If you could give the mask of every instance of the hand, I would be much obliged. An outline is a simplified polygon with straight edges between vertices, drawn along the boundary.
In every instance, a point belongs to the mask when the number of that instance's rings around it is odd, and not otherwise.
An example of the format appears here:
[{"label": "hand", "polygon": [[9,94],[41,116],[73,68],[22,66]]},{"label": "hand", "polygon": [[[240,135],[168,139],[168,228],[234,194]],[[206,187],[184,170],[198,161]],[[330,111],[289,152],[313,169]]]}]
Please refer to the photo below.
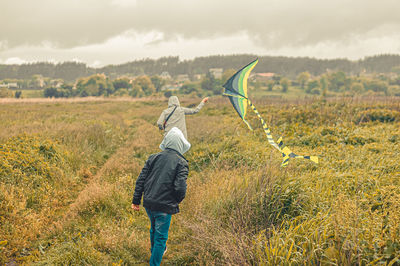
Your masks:
[{"label": "hand", "polygon": [[132,209],[136,211],[139,211],[140,208],[139,205],[132,204]]},{"label": "hand", "polygon": [[205,103],[208,101],[208,97],[207,97],[203,99],[202,102]]}]

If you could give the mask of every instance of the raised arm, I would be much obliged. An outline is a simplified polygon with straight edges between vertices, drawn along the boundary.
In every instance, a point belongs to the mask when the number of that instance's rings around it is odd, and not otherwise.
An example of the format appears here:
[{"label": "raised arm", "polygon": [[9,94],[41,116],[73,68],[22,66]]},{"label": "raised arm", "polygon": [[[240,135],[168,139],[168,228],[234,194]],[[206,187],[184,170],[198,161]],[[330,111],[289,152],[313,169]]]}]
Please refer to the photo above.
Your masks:
[{"label": "raised arm", "polygon": [[189,115],[191,114],[195,114],[199,112],[204,105],[208,100],[208,97],[207,97],[203,99],[199,105],[195,108],[188,108],[182,107],[182,108],[184,111],[184,113]]},{"label": "raised arm", "polygon": [[174,183],[174,191],[175,199],[176,199],[179,204],[185,197],[187,186],[186,182],[188,175],[189,169],[187,164],[185,164],[179,163],[178,165],[177,174]]}]

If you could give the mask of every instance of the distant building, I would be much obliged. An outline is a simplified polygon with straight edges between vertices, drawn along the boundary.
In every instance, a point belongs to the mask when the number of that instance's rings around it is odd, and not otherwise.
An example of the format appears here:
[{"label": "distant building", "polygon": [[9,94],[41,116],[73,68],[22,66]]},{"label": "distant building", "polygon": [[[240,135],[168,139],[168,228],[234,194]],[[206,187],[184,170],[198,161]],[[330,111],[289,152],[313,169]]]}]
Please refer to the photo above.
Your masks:
[{"label": "distant building", "polygon": [[270,80],[274,77],[275,73],[272,73],[269,72],[265,73],[256,73],[251,76],[251,79],[255,81],[265,81]]},{"label": "distant building", "polygon": [[50,81],[50,85],[53,87],[58,88],[62,88],[60,87],[64,84],[63,80],[58,79],[54,79]]},{"label": "distant building", "polygon": [[161,79],[170,80],[171,78],[170,74],[167,72],[165,71],[161,73],[160,76]]},{"label": "distant building", "polygon": [[189,76],[186,74],[179,74],[181,75],[177,75],[175,80],[178,82],[183,82],[190,81]]},{"label": "distant building", "polygon": [[164,85],[161,89],[161,91],[176,91],[180,89],[181,87],[181,85],[175,84],[167,84],[169,85]]},{"label": "distant building", "polygon": [[193,80],[197,80],[195,81],[200,80],[201,80],[202,76],[201,74],[194,74],[193,76]]},{"label": "distant building", "polygon": [[222,78],[223,70],[222,68],[210,68],[209,71],[210,73],[213,77],[218,79]]},{"label": "distant building", "polygon": [[20,86],[16,83],[2,83],[4,84],[0,84],[0,88],[16,89],[20,88],[18,87]]}]

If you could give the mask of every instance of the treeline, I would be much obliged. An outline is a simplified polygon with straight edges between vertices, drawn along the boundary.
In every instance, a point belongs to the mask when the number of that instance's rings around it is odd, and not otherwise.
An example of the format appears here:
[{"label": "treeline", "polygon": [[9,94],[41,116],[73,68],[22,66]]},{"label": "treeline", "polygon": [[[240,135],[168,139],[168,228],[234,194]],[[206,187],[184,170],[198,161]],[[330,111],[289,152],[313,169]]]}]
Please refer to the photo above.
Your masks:
[{"label": "treeline", "polygon": [[148,96],[160,92],[162,87],[166,82],[157,76],[149,77],[144,75],[131,79],[124,77],[122,77],[112,80],[103,74],[96,74],[88,77],[80,78],[76,81],[75,85],[64,83],[59,87],[49,86],[44,89],[43,94],[44,97],[66,98],[73,97],[102,96],[126,96],[139,97]]},{"label": "treeline", "polygon": [[[107,96],[123,96],[140,97],[153,95],[156,96],[187,95],[198,97],[218,95],[223,92],[222,86],[226,81],[235,71],[231,69],[224,72],[221,78],[216,78],[212,75],[209,72],[198,81],[187,81],[175,87],[171,90],[164,87],[168,82],[155,75],[151,77],[144,75],[132,79],[125,77],[121,77],[113,80],[102,74],[97,74],[84,78],[78,79],[75,85],[64,84],[57,88],[49,86],[44,90],[43,97],[65,97]],[[384,74],[352,75],[347,75],[342,71],[325,73],[316,77],[307,72],[303,72],[293,79],[287,77],[276,75],[271,79],[267,80],[257,80],[254,76],[249,79],[249,85],[251,90],[255,90],[260,95],[271,95],[271,93],[277,93],[281,94],[292,93],[299,95],[320,95],[327,97],[342,95],[349,96],[359,95],[392,96],[400,96],[400,75]]]},{"label": "treeline", "polygon": [[215,56],[199,57],[192,60],[180,60],[179,57],[164,57],[157,59],[147,59],[139,60],[117,65],[110,65],[100,68],[92,68],[83,63],[73,62],[66,62],[57,64],[44,62],[19,65],[0,65],[0,79],[27,79],[32,77],[32,75],[40,75],[55,79],[61,79],[72,82],[81,77],[86,77],[94,74],[101,73],[113,78],[123,75],[135,76],[146,75],[150,76],[154,75],[158,75],[165,71],[174,76],[181,74],[188,74],[190,77],[197,74],[206,74],[210,68],[237,69],[248,63],[256,58],[259,58],[259,62],[254,72],[272,72],[284,76],[294,78],[299,74],[306,71],[315,76],[320,75],[328,71],[341,71],[350,75],[356,75],[360,73],[388,73],[400,69],[400,55],[377,55],[354,61],[346,59],[318,59],[306,57],[260,56],[248,54],[246,55],[219,55]]}]

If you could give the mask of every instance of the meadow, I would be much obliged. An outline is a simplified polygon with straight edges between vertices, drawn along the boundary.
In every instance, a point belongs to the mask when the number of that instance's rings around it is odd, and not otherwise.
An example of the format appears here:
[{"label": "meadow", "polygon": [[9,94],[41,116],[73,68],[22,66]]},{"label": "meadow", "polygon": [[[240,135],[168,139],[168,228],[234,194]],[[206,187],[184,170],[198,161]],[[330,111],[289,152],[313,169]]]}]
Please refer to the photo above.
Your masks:
[{"label": "meadow", "polygon": [[[400,102],[398,97],[326,98],[319,97],[298,99],[260,98],[254,100],[255,105],[268,124],[275,139],[282,135],[286,144],[297,154],[319,156],[319,165],[304,159],[291,159],[287,168],[280,168],[282,156],[268,144],[259,121],[249,108],[249,121],[255,130],[251,132],[234,111],[227,98],[213,96],[199,114],[187,117],[188,136],[193,148],[186,154],[190,169],[187,195],[181,206],[181,212],[173,217],[164,265],[400,265]],[[155,124],[168,99],[115,99],[93,98],[58,100],[44,99],[1,100],[0,105],[0,264],[57,265],[147,265],[150,257],[149,222],[143,207],[138,213],[131,210],[131,199],[135,181],[148,156],[158,151],[162,136]],[[181,100],[183,106],[195,106],[201,99],[185,98]]]}]

